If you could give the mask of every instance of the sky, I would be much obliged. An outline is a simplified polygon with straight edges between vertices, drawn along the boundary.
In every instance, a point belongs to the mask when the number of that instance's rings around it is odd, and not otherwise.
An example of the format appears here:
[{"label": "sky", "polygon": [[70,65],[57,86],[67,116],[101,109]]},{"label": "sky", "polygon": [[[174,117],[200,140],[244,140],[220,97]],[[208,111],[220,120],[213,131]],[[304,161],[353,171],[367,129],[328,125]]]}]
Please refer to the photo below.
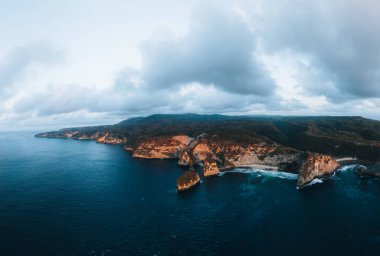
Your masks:
[{"label": "sky", "polygon": [[209,1],[187,0],[168,1],[164,0],[147,1],[97,0],[38,0],[34,1],[0,0],[0,130],[52,129],[66,127],[116,123],[130,117],[161,113],[212,113],[238,115],[356,115],[380,120],[380,3],[374,0],[324,0],[312,1],[290,0]]}]

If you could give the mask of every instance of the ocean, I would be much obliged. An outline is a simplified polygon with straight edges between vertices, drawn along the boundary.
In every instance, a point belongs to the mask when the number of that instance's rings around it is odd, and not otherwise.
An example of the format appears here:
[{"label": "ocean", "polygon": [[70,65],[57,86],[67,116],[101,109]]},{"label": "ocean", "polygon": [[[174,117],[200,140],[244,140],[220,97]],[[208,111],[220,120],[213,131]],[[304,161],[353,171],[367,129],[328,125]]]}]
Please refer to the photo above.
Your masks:
[{"label": "ocean", "polygon": [[179,167],[175,160],[154,160],[134,159],[121,146],[98,144],[93,141],[83,141],[35,138],[33,132],[1,132],[0,137],[0,255],[206,255],[380,255],[380,179],[362,179],[349,168],[322,182],[301,190],[296,190],[296,177],[291,175],[261,172],[248,169],[240,169],[215,177],[204,179],[200,185],[183,193],[176,193],[176,180],[186,168]]}]

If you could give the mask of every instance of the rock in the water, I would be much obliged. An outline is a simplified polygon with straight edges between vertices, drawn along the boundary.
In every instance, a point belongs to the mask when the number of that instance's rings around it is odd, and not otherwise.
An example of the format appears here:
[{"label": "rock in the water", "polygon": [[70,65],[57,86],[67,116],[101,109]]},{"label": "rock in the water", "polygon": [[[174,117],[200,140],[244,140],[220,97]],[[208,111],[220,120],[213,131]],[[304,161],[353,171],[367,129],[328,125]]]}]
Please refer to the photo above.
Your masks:
[{"label": "rock in the water", "polygon": [[177,191],[183,191],[195,186],[200,183],[200,178],[198,174],[194,171],[187,171],[177,179]]},{"label": "rock in the water", "polygon": [[380,178],[380,173],[372,171],[369,171],[366,167],[362,165],[359,165],[354,168],[354,170],[355,172],[361,176],[359,177],[366,178],[374,177],[376,178]]},{"label": "rock in the water", "polygon": [[220,171],[217,165],[216,161],[212,160],[206,160],[202,162],[204,163],[204,164],[203,173],[203,174],[205,177],[212,176],[216,175],[220,173]]},{"label": "rock in the water", "polygon": [[338,162],[332,157],[328,155],[313,153],[308,153],[308,156],[305,162],[302,164],[297,183],[297,188],[301,188],[306,185],[312,181],[316,178],[318,178],[332,175],[336,169],[340,166]]}]

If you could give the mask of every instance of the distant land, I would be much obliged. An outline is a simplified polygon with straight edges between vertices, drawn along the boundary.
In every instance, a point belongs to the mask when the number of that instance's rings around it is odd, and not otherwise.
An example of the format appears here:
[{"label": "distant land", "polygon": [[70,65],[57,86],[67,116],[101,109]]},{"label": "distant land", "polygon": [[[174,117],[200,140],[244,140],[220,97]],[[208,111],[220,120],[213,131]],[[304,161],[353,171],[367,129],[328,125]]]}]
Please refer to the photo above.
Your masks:
[{"label": "distant land", "polygon": [[[190,167],[178,180],[177,191],[187,190],[201,181],[200,176],[195,170],[197,166],[203,166],[203,176],[207,177],[217,175],[221,172],[237,168],[254,168],[271,171],[298,173],[297,188],[301,188],[311,183],[318,178],[326,178],[330,176],[343,165],[376,162],[380,161],[380,121],[368,119],[358,116],[315,116],[311,117],[275,116],[239,116],[184,114],[158,114],[145,117],[130,118],[114,125],[69,128],[37,134],[36,137],[53,138],[62,138],[80,140],[94,140],[100,143],[124,145],[124,149],[131,152],[133,157],[137,158],[158,159],[178,159],[178,164]],[[367,171],[363,165],[357,165],[357,173],[378,178],[378,174]]]}]

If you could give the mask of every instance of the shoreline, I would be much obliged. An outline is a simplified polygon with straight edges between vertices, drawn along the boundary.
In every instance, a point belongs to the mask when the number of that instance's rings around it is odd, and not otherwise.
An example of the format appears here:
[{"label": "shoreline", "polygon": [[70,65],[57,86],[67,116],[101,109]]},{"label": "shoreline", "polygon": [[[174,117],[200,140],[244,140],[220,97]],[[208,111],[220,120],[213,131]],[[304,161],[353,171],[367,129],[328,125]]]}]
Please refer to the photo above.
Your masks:
[{"label": "shoreline", "polygon": [[258,164],[251,164],[249,165],[242,165],[236,166],[232,169],[241,168],[252,169],[256,169],[264,171],[279,171],[278,168],[279,167],[266,165]]}]

